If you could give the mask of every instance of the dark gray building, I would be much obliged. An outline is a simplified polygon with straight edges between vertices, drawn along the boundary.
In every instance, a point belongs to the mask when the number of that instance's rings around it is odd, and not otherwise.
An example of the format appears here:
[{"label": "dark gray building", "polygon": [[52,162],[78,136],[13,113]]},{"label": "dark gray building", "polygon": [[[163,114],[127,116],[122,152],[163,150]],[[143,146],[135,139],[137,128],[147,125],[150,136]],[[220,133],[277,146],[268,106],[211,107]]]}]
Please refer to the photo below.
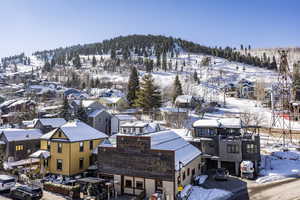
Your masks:
[{"label": "dark gray building", "polygon": [[240,119],[236,118],[226,118],[222,119],[216,119],[202,120],[196,121],[193,125],[194,129],[193,138],[190,142],[197,147],[202,151],[205,162],[204,170],[214,169],[222,167],[228,169],[231,174],[240,175],[240,163],[245,160],[253,162],[255,168],[255,172],[258,173],[258,165],[261,159],[260,154],[260,138],[257,126],[254,132],[250,133],[248,132]]},{"label": "dark gray building", "polygon": [[4,152],[1,152],[5,161],[16,161],[28,158],[29,155],[34,152],[40,149],[40,138],[42,134],[41,130],[37,129],[0,129],[0,140],[1,142],[4,146]]}]

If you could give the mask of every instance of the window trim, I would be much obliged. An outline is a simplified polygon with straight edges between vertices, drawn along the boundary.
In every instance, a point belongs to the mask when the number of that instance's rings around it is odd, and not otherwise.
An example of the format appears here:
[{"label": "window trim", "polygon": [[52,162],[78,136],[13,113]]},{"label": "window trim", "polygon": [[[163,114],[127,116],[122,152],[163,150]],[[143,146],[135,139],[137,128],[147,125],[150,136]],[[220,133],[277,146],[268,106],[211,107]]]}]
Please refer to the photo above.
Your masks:
[{"label": "window trim", "polygon": [[[56,170],[59,171],[63,171],[63,160],[61,159],[57,159],[56,162]],[[59,162],[60,160],[61,168],[61,169],[58,168],[59,164],[58,166]]]},{"label": "window trim", "polygon": [[62,153],[62,145],[63,147],[62,143],[57,143],[57,153]]}]

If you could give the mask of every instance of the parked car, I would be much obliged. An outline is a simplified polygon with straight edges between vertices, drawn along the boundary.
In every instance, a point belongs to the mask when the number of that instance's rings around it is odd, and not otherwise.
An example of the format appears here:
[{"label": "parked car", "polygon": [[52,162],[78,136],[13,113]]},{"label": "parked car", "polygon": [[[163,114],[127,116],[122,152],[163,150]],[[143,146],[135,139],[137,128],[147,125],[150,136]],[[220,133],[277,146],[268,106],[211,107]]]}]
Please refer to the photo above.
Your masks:
[{"label": "parked car", "polygon": [[214,176],[214,179],[220,181],[218,180],[223,181],[224,181],[228,180],[228,176],[229,174],[228,170],[227,170],[224,168],[219,168],[215,170],[217,171],[216,172]]},{"label": "parked car", "polygon": [[18,186],[11,189],[10,193],[10,197],[14,199],[29,200],[38,200],[42,198],[43,194],[43,192],[41,188],[37,186],[33,186],[23,185],[22,186]]},{"label": "parked car", "polygon": [[16,182],[15,178],[11,176],[5,175],[0,175],[0,191],[8,191],[13,187],[15,186]]}]

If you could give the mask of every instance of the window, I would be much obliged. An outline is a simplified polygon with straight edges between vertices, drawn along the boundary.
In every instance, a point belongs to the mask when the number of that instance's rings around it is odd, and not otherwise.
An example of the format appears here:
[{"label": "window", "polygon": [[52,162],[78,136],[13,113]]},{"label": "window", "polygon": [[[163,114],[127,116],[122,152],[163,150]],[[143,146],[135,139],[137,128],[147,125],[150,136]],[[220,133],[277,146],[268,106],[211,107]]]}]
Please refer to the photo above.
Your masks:
[{"label": "window", "polygon": [[94,149],[93,148],[93,141],[92,139],[89,143],[90,150]]},{"label": "window", "polygon": [[257,153],[257,145],[253,144],[247,144],[246,147],[246,152],[249,153]]},{"label": "window", "polygon": [[58,135],[59,138],[63,137],[62,136],[61,132],[59,132]]},{"label": "window", "polygon": [[187,171],[187,176],[190,176],[190,168],[188,168]]},{"label": "window", "polygon": [[80,158],[79,161],[79,169],[83,169],[84,163],[84,158]]},{"label": "window", "polygon": [[17,145],[16,147],[16,151],[22,151],[24,149],[23,145]]},{"label": "window", "polygon": [[80,147],[79,151],[82,152],[84,151],[84,143],[82,142],[80,142],[79,146],[80,144]]},{"label": "window", "polygon": [[236,144],[227,144],[227,153],[239,153],[239,146]]},{"label": "window", "polygon": [[48,160],[46,159],[44,159],[44,167],[48,167]]},{"label": "window", "polygon": [[128,188],[132,188],[132,181],[130,180],[126,180],[125,183],[125,187]]},{"label": "window", "polygon": [[179,175],[177,178],[177,185],[180,185],[181,183],[181,179]]},{"label": "window", "polygon": [[186,175],[184,171],[182,174],[182,180],[184,181],[186,177]]},{"label": "window", "polygon": [[201,168],[201,163],[199,163],[198,166],[198,170],[202,169]]},{"label": "window", "polygon": [[50,141],[47,141],[47,150],[50,151],[51,143]]},{"label": "window", "polygon": [[143,182],[139,181],[136,181],[136,188],[139,189],[143,189]]},{"label": "window", "polygon": [[60,171],[62,170],[62,160],[61,159],[57,159],[57,170]]},{"label": "window", "polygon": [[93,156],[90,156],[89,159],[89,164],[90,166],[93,165]]},{"label": "window", "polygon": [[196,175],[195,174],[195,169],[192,169],[192,176]]},{"label": "window", "polygon": [[57,153],[62,153],[62,145],[63,144],[59,143],[57,145]]}]

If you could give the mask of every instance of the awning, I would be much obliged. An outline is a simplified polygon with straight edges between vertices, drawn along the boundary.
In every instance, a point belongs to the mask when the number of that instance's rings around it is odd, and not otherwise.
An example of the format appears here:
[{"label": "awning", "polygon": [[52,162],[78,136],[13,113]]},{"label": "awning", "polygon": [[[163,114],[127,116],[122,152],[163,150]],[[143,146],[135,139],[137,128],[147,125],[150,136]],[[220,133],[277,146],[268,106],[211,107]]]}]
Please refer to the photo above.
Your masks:
[{"label": "awning", "polygon": [[33,158],[42,158],[46,159],[46,158],[50,157],[50,152],[46,150],[39,150],[33,153],[28,157]]}]

